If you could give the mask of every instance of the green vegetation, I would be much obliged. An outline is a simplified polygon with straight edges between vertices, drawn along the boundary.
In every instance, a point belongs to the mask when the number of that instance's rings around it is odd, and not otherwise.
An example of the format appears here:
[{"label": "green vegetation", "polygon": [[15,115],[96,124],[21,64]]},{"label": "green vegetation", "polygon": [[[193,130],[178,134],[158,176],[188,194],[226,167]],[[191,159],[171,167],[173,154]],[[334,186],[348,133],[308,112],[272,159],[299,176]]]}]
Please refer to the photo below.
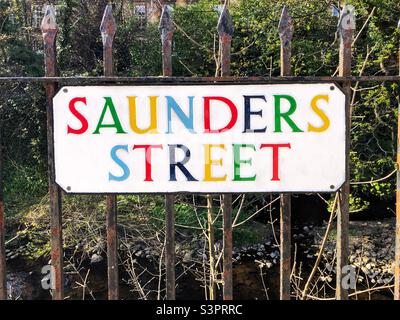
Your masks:
[{"label": "green vegetation", "polygon": [[[0,85],[0,118],[5,160],[5,178],[4,185],[8,219],[22,220],[31,239],[44,245],[32,255],[45,253],[48,248],[45,234],[34,230],[46,227],[47,161],[45,101],[44,91],[40,85],[11,83]],[[355,84],[353,103],[351,170],[351,181],[367,181],[388,175],[395,167],[398,86],[392,83]],[[280,44],[277,30],[281,7],[284,1],[233,0],[231,11],[235,29],[232,51],[232,74],[239,76],[259,76],[279,75],[279,52]],[[106,1],[94,1],[60,0],[58,21],[60,29],[57,42],[59,74],[63,76],[76,75],[102,75],[102,47],[99,26]],[[310,1],[286,0],[286,4],[290,5],[295,27],[292,64],[294,75],[335,75],[338,63],[337,17],[332,16],[329,1],[314,0]],[[396,28],[400,10],[400,2],[396,0],[351,0],[357,11],[357,40],[354,47],[353,75],[378,75],[398,73],[397,57],[399,32]],[[174,19],[177,25],[173,49],[173,69],[176,76],[211,76],[217,74],[218,40],[216,29],[219,14],[212,8],[220,2],[213,0],[202,0],[192,6],[175,8]],[[27,5],[28,1],[0,1],[0,76],[41,76],[44,72],[41,34],[37,27],[32,27],[32,14]],[[116,74],[139,76],[161,75],[160,37],[157,24],[143,25],[139,19],[121,9],[122,1],[117,0],[115,13],[118,23],[118,29],[114,45]],[[132,221],[140,210],[159,228],[164,217],[164,199],[160,196],[119,196],[120,221]],[[394,200],[395,179],[394,174],[385,181],[352,186],[351,206],[354,211],[368,208],[371,198],[390,202]],[[75,213],[97,222],[104,218],[104,202],[102,197],[74,197],[65,197],[64,210],[67,219],[71,219]],[[206,222],[206,209],[198,209],[199,221],[194,213],[192,197],[181,197],[176,207],[176,223],[193,227]],[[87,228],[82,224],[75,224],[65,233],[71,235],[68,244],[73,245],[73,234],[80,234],[79,228]],[[236,239],[251,240],[252,233],[244,227]],[[243,220],[254,212],[254,206],[249,205],[243,212]],[[216,228],[222,225],[218,218]]]}]

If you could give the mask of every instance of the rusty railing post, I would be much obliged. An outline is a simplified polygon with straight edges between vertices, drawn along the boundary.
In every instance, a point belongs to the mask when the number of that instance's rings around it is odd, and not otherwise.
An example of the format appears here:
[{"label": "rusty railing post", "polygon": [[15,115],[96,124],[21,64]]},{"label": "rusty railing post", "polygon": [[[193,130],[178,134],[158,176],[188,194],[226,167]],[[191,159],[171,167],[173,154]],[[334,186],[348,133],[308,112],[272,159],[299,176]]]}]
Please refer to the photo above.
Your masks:
[{"label": "rusty railing post", "polygon": [[208,238],[209,260],[209,291],[208,289],[209,295],[209,300],[216,300],[216,279],[215,274],[216,276],[215,259],[215,232],[214,225],[213,202],[213,197],[209,193],[206,197],[207,203],[207,226]]},{"label": "rusty railing post", "polygon": [[[397,177],[396,200],[396,236],[395,259],[395,277],[394,300],[400,300],[400,82],[398,82],[398,118],[397,125],[398,123],[397,142]],[[399,39],[398,63],[399,65],[399,76],[400,74],[400,37]],[[400,19],[397,26],[400,31]]]},{"label": "rusty railing post", "polygon": [[[232,258],[233,239],[232,234],[233,230],[232,225],[232,194],[224,194],[223,197],[222,209],[223,213],[223,288],[223,300],[233,300],[233,281]],[[221,48],[221,77],[230,76],[231,48],[231,44],[233,32],[233,26],[232,19],[229,13],[227,1],[225,3],[219,18],[217,29]]]},{"label": "rusty railing post", "polygon": [[[118,258],[117,245],[118,241],[117,228],[117,195],[106,195],[106,222],[107,244],[107,264],[108,286],[108,300],[119,300],[119,277]],[[104,73],[105,77],[114,75],[113,58],[113,41],[116,31],[116,23],[112,13],[112,5],[108,4],[105,9],[100,27],[100,31],[102,36],[103,48],[103,59]]]},{"label": "rusty railing post", "polygon": [[231,49],[231,45],[233,33],[233,26],[232,19],[229,13],[228,6],[225,2],[219,18],[217,29],[219,36],[220,43],[221,49],[221,75],[222,77],[226,76],[230,76]]},{"label": "rusty railing post", "polygon": [[159,29],[161,37],[162,51],[162,69],[164,77],[168,77],[172,76],[172,42],[174,31],[174,27],[172,17],[172,8],[168,5],[164,5],[162,11],[159,25]]},{"label": "rusty railing post", "polygon": [[[3,146],[2,137],[2,127],[0,127],[0,300],[7,300],[7,293],[6,272],[6,268],[5,245],[5,224],[3,190],[3,159],[2,155],[3,155],[2,151]],[[1,114],[0,116],[0,122],[2,121]]]},{"label": "rusty railing post", "polygon": [[[349,159],[350,145],[351,109],[350,103],[351,97],[351,83],[346,81],[343,85],[343,89],[346,95],[346,180],[339,192],[339,209],[337,217],[337,254],[336,287],[336,299],[341,300],[348,300],[348,290],[342,286],[343,272],[343,268],[348,265],[349,245],[349,207],[350,185],[349,181],[350,177]],[[339,76],[351,76],[352,47],[353,37],[355,26],[354,7],[347,5],[342,10],[339,22],[340,47],[339,56]]]},{"label": "rusty railing post", "polygon": [[[280,194],[280,300],[290,300],[291,284],[291,194]],[[279,35],[281,43],[281,51],[280,55],[281,65],[281,76],[291,76],[291,42],[293,35],[293,23],[287,6],[284,6],[282,12],[279,23]]]},{"label": "rusty railing post", "polygon": [[[166,220],[166,231],[165,235],[166,239],[165,261],[166,271],[166,300],[175,300],[175,244],[175,230],[174,226],[175,222],[174,211],[174,194],[165,194]],[[162,10],[159,27],[161,37],[162,51],[162,69],[164,78],[172,76],[172,41],[174,30],[172,18],[172,8],[168,5],[164,5]]]},{"label": "rusty railing post", "polygon": [[[47,130],[48,152],[48,164],[49,182],[51,237],[51,262],[53,269],[52,275],[54,276],[53,283],[54,285],[52,294],[53,300],[62,300],[64,296],[63,263],[62,228],[62,206],[61,191],[55,181],[54,146],[54,139],[53,135],[54,131],[53,122],[53,98],[56,92],[56,83],[48,83],[45,85],[47,100]],[[41,29],[44,42],[45,74],[48,78],[56,76],[56,53],[55,42],[58,29],[56,21],[54,5],[47,5],[45,15],[41,24]]]}]

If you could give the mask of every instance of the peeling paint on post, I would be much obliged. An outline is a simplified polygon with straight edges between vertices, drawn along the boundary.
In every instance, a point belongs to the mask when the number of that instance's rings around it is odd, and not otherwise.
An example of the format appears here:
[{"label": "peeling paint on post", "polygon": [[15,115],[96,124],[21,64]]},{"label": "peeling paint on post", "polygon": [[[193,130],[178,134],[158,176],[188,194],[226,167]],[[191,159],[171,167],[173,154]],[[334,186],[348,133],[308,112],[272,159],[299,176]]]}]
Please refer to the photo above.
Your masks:
[{"label": "peeling paint on post", "polygon": [[[233,281],[232,258],[233,237],[232,236],[232,194],[225,194],[223,197],[222,212],[223,210],[223,246],[224,250],[223,255],[223,300],[233,300]],[[230,76],[231,48],[231,44],[233,32],[233,26],[232,19],[229,13],[227,1],[223,8],[219,18],[217,29],[219,36],[221,51],[221,77]]]},{"label": "peeling paint on post", "polygon": [[209,260],[209,266],[210,270],[209,272],[210,276],[209,283],[209,300],[216,300],[216,281],[215,277],[216,273],[215,266],[215,232],[214,225],[213,202],[213,197],[209,193],[206,197],[207,201],[207,212],[208,238]]},{"label": "peeling paint on post", "polygon": [[[395,259],[395,277],[394,300],[400,300],[400,82],[398,82],[398,117],[397,126],[398,124],[397,133],[397,177],[396,200],[396,236]],[[399,41],[398,61],[399,67],[399,76],[400,74],[400,39]],[[400,29],[400,19],[397,25],[398,29]]]},{"label": "peeling paint on post", "polygon": [[[63,262],[62,231],[62,207],[61,192],[55,181],[54,152],[54,139],[53,134],[54,130],[53,123],[53,100],[56,90],[56,83],[47,83],[45,86],[47,98],[47,125],[48,159],[49,188],[50,204],[51,242],[51,263],[54,269],[54,289],[52,293],[53,300],[62,300],[64,297]],[[45,11],[45,15],[41,23],[41,27],[44,43],[45,73],[47,77],[52,77],[56,76],[56,55],[55,42],[58,29],[56,21],[54,6],[48,5]]]},{"label": "peeling paint on post", "polygon": [[227,4],[225,4],[220,15],[217,28],[219,36],[221,49],[221,77],[230,76],[231,47],[232,36],[233,34],[233,25],[231,16],[230,16]]},{"label": "peeling paint on post", "polygon": [[166,275],[166,300],[175,300],[175,245],[174,210],[174,195],[166,195],[165,199],[166,215],[166,231],[165,235],[166,239],[165,241],[166,251],[165,255]]},{"label": "peeling paint on post", "polygon": [[[3,146],[2,141],[2,129],[0,126],[0,300],[7,300],[7,295],[6,272],[6,268],[5,245],[5,222],[4,209],[3,188],[3,159],[2,155],[3,155],[2,151]],[[1,120],[1,114],[0,117]]]},{"label": "peeling paint on post", "polygon": [[[350,95],[351,97],[351,83],[346,81],[343,85],[343,89],[346,95],[346,181],[339,193],[339,210],[337,216],[337,259],[336,282],[336,299],[341,300],[348,300],[348,290],[342,286],[342,280],[344,275],[342,272],[344,266],[348,265],[349,245],[349,205],[350,185],[349,181],[350,177],[349,166],[350,138],[351,116]],[[339,76],[351,76],[352,45],[355,28],[355,24],[354,7],[348,5],[343,8],[339,22],[340,47],[339,58]]]},{"label": "peeling paint on post", "polygon": [[284,6],[281,15],[278,28],[281,45],[281,49],[280,53],[281,57],[281,76],[291,76],[291,43],[293,35],[294,29],[292,20],[288,6]]},{"label": "peeling paint on post", "polygon": [[[118,242],[117,231],[117,195],[107,195],[106,200],[106,218],[107,240],[107,263],[108,285],[108,300],[118,300],[119,296],[119,275],[117,246]],[[105,9],[100,27],[100,31],[102,36],[103,48],[103,54],[104,74],[106,77],[114,75],[113,58],[113,41],[117,28],[115,20],[112,13],[112,5],[108,4]]]},{"label": "peeling paint on post", "polygon": [[[170,194],[165,195],[166,219],[166,231],[165,235],[166,239],[165,262],[166,270],[166,300],[175,300],[175,289],[176,283],[175,276],[175,230],[174,226],[175,222],[174,203],[174,195]],[[172,15],[172,8],[168,5],[164,5],[162,11],[159,25],[159,29],[161,37],[162,51],[162,68],[164,77],[168,77],[172,76],[172,42],[174,30]]]},{"label": "peeling paint on post", "polygon": [[223,197],[222,209],[223,215],[223,250],[224,248],[223,257],[223,300],[233,300],[233,280],[232,257],[233,236],[232,221],[232,194],[224,194]]},{"label": "peeling paint on post", "polygon": [[[281,194],[280,199],[280,300],[290,300],[290,295],[291,285],[290,281],[291,277],[291,194]],[[279,23],[279,35],[281,43],[281,76],[291,76],[291,42],[293,35],[293,23],[287,6],[284,6],[282,12]]]},{"label": "peeling paint on post", "polygon": [[163,8],[160,20],[159,29],[161,37],[162,49],[162,58],[163,72],[163,76],[168,77],[172,76],[172,42],[174,31],[172,16],[172,8],[168,5],[164,5]]},{"label": "peeling paint on post", "polygon": [[103,55],[104,73],[105,77],[114,75],[113,60],[113,43],[114,37],[116,33],[117,28],[115,20],[113,16],[112,9],[112,5],[108,4],[105,9],[101,23],[100,30],[102,38],[103,46]]}]

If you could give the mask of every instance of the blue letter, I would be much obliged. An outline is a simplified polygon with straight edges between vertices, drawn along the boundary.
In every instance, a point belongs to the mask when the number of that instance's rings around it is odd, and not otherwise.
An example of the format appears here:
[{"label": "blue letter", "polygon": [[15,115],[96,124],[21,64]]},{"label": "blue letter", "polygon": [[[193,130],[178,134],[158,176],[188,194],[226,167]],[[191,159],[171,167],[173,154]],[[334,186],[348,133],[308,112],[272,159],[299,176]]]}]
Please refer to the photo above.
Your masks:
[{"label": "blue letter", "polygon": [[[179,144],[173,144],[171,145],[167,145],[169,146],[170,158],[170,181],[177,181],[176,176],[176,167],[178,167],[185,176],[187,179],[187,181],[199,181],[193,177],[184,165],[185,164],[190,160],[190,155],[191,155],[190,151],[185,145]],[[183,160],[178,162],[176,161],[175,156],[175,148],[179,148],[184,151],[185,155]]]},{"label": "blue letter", "polygon": [[181,121],[189,131],[189,132],[194,133],[193,122],[193,101],[194,97],[193,96],[189,96],[189,116],[186,115],[182,110],[173,97],[169,96],[166,96],[168,108],[168,129],[167,133],[172,133],[171,128],[171,110],[173,109]]},{"label": "blue letter", "polygon": [[124,150],[128,152],[128,145],[115,145],[111,150],[111,157],[115,162],[115,163],[119,165],[123,171],[123,172],[122,176],[114,176],[113,174],[109,173],[109,180],[112,181],[123,181],[127,179],[128,178],[130,174],[130,170],[126,164],[117,156],[117,151],[121,149]]}]

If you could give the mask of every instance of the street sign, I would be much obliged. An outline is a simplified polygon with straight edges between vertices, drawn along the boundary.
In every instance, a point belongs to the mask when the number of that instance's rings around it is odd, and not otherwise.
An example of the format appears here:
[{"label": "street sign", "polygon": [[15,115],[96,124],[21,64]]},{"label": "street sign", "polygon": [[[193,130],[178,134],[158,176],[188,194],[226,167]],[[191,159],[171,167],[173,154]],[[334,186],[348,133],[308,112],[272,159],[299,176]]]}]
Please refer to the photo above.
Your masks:
[{"label": "street sign", "polygon": [[224,85],[220,84],[140,86],[82,86],[62,88],[54,98],[54,140],[56,181],[65,192],[75,193],[158,193],[181,192],[204,193],[289,192],[334,192],[345,182],[345,96],[337,85],[330,83],[315,84]]}]

